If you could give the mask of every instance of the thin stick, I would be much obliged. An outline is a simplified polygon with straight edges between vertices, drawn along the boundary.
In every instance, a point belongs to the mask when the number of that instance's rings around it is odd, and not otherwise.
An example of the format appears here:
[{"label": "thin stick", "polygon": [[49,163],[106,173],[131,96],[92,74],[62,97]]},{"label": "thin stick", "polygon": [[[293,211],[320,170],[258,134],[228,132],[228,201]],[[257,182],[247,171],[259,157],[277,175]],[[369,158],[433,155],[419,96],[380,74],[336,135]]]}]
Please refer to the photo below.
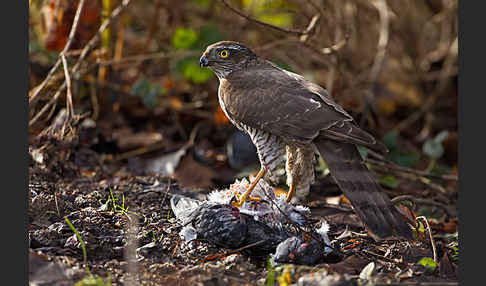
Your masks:
[{"label": "thin stick", "polygon": [[59,208],[57,197],[57,192],[54,192],[54,196],[56,208],[58,216],[59,217],[61,217],[61,214]]},{"label": "thin stick", "polygon": [[420,176],[423,176],[437,178],[445,180],[454,181],[458,181],[458,177],[454,175],[443,175],[435,174],[420,170],[405,167],[385,162],[383,162],[369,158],[368,159],[367,157],[366,162],[372,163],[370,164],[381,166],[390,170],[394,170],[403,172],[413,174]]},{"label": "thin stick", "polygon": [[[414,174],[403,172],[395,172],[394,174],[398,177],[408,179],[413,181],[420,182],[433,190],[434,190],[446,195],[450,194],[453,190],[446,189],[446,188],[438,184],[431,181],[430,179],[423,176],[419,176]],[[386,173],[390,170],[385,167],[382,167],[378,165],[375,165],[373,169],[381,171]]]},{"label": "thin stick", "polygon": [[170,190],[171,184],[171,178],[169,177],[168,181],[168,185],[161,204],[163,206],[165,202],[167,196]]},{"label": "thin stick", "polygon": [[317,14],[313,16],[307,27],[303,32],[304,34],[301,35],[299,41],[301,42],[305,42],[308,38],[309,34],[314,28],[320,18],[320,16],[321,15]]},{"label": "thin stick", "polygon": [[177,251],[180,244],[181,239],[179,236],[178,239],[176,243],[176,245],[173,250],[171,256],[171,260],[172,260]]},{"label": "thin stick", "polygon": [[[98,31],[91,39],[86,46],[82,50],[77,62],[74,66],[71,71],[74,76],[77,72],[85,58],[94,47],[97,43],[100,37],[100,36],[107,27],[121,12],[130,2],[130,0],[124,0],[117,8],[115,8],[112,12],[109,18],[103,22]],[[66,80],[58,89],[56,93],[50,101],[35,115],[33,119],[29,121],[29,126],[35,123],[47,110],[54,102],[56,102],[61,92],[63,92],[66,87]]]},{"label": "thin stick", "polygon": [[395,197],[391,200],[392,203],[396,203],[398,202],[407,200],[412,202],[415,204],[419,204],[435,206],[440,208],[444,210],[448,215],[452,216],[456,216],[457,215],[450,210],[447,206],[438,202],[432,200],[421,198],[416,198],[410,195],[403,195]]},{"label": "thin stick", "polygon": [[452,72],[450,72],[453,67],[453,63],[457,60],[458,52],[458,37],[456,37],[449,47],[449,51],[448,55],[443,64],[444,68],[441,69],[440,76],[440,80],[436,89],[433,93],[422,106],[421,108],[410,116],[405,119],[397,124],[394,128],[397,132],[399,132],[405,129],[412,124],[419,120],[422,116],[433,108],[437,100],[443,93],[443,92],[447,86],[447,80]]},{"label": "thin stick", "polygon": [[404,264],[403,262],[399,262],[391,258],[389,258],[379,254],[373,252],[365,249],[361,249],[360,251],[365,253],[383,260],[387,262],[393,263],[395,264],[399,264],[403,265]]},{"label": "thin stick", "polygon": [[372,68],[370,72],[370,82],[375,82],[378,75],[382,67],[386,52],[386,48],[388,43],[389,35],[389,17],[388,8],[387,4],[385,0],[380,0],[378,1],[371,1],[379,12],[380,22],[380,31],[378,43],[377,50]]},{"label": "thin stick", "polygon": [[127,263],[127,275],[125,279],[124,285],[130,286],[137,285],[135,279],[137,275],[139,266],[137,260],[137,252],[136,250],[138,246],[137,234],[138,232],[137,220],[130,217],[132,216],[127,214],[128,219],[129,218],[125,237],[127,242],[124,248],[124,258]]},{"label": "thin stick", "polygon": [[64,48],[61,53],[62,54],[64,55],[69,49],[74,38],[78,25],[81,13],[84,6],[85,0],[80,0],[73,22],[72,27],[70,33],[68,37],[68,40]]},{"label": "thin stick", "polygon": [[160,59],[176,57],[182,57],[199,55],[201,52],[191,51],[178,51],[176,52],[167,53],[165,52],[161,52],[146,54],[142,54],[133,56],[129,56],[124,58],[104,61],[99,61],[95,64],[102,66],[115,65],[119,65],[133,62],[134,61],[143,61],[153,59]]},{"label": "thin stick", "polygon": [[416,218],[416,220],[421,219],[423,219],[425,222],[426,223],[429,234],[430,240],[432,245],[433,255],[433,259],[437,264],[437,256],[435,242],[433,238],[430,226],[428,221],[426,217],[424,216],[420,216]]},{"label": "thin stick", "polygon": [[252,22],[254,22],[261,25],[281,32],[293,34],[298,35],[304,35],[308,33],[308,32],[300,30],[290,29],[283,28],[266,23],[253,18],[243,13],[229,5],[226,1],[227,0],[221,0],[222,3],[229,9],[236,14]]},{"label": "thin stick", "polygon": [[258,241],[234,250],[225,251],[224,253],[205,257],[204,259],[199,262],[205,262],[210,261],[227,256],[241,251],[249,248],[257,246],[264,243],[265,241],[266,240],[262,240]]},{"label": "thin stick", "polygon": [[33,103],[34,100],[50,80],[59,66],[61,62],[62,58],[68,51],[74,38],[78,25],[81,13],[84,6],[85,0],[81,0],[78,5],[77,11],[76,12],[68,39],[62,51],[61,52],[59,57],[55,64],[51,69],[46,77],[42,83],[38,86],[33,94],[29,99],[29,104]]},{"label": "thin stick", "polygon": [[61,54],[61,58],[63,65],[65,78],[66,86],[67,86],[66,103],[67,113],[66,122],[69,122],[71,117],[74,116],[74,109],[72,99],[71,80],[68,69],[68,65],[64,54]]},{"label": "thin stick", "polygon": [[29,126],[33,125],[49,108],[49,107],[57,101],[60,95],[64,90],[66,87],[66,82],[64,81],[63,83],[58,89],[54,95],[49,102],[45,104],[43,108],[29,121]]}]

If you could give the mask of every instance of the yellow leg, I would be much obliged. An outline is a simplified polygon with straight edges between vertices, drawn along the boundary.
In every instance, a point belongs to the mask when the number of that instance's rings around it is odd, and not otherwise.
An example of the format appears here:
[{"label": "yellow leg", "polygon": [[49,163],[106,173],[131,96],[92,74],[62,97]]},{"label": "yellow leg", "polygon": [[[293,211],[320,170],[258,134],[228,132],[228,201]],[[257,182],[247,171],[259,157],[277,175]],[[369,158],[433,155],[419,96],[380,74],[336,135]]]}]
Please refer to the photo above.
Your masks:
[{"label": "yellow leg", "polygon": [[287,203],[291,203],[290,202],[292,198],[295,193],[296,188],[296,184],[292,183],[287,194],[286,201]]},{"label": "yellow leg", "polygon": [[266,172],[266,171],[265,167],[262,167],[258,173],[256,178],[255,179],[251,184],[245,193],[241,196],[237,202],[236,202],[232,204],[237,207],[241,207],[245,201],[249,200],[250,199],[250,195],[253,190],[260,179],[262,179]]}]

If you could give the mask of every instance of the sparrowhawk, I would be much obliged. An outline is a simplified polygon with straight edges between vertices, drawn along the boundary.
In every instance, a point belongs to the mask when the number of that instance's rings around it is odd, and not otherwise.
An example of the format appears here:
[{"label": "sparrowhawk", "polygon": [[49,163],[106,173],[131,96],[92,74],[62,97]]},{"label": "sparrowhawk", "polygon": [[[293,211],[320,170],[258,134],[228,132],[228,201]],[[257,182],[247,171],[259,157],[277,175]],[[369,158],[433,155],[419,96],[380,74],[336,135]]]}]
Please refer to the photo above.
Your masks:
[{"label": "sparrowhawk", "polygon": [[200,67],[209,67],[219,79],[218,95],[220,106],[230,121],[238,128],[246,132],[251,138],[256,147],[261,166],[256,178],[237,204],[241,204],[250,198],[250,194],[256,183],[262,178],[274,184],[277,178],[276,169],[285,160],[288,189],[287,202],[291,200],[295,192],[308,192],[310,185],[314,180],[314,154],[318,153],[326,163],[338,186],[349,200],[367,229],[375,239],[380,239],[395,235],[411,239],[412,233],[403,216],[398,212],[366,166],[358,150],[357,144],[379,152],[386,152],[386,147],[356,125],[350,115],[334,101],[324,88],[307,80],[302,76],[285,70],[258,56],[249,48],[239,43],[230,41],[221,41],[207,47],[200,59]]}]

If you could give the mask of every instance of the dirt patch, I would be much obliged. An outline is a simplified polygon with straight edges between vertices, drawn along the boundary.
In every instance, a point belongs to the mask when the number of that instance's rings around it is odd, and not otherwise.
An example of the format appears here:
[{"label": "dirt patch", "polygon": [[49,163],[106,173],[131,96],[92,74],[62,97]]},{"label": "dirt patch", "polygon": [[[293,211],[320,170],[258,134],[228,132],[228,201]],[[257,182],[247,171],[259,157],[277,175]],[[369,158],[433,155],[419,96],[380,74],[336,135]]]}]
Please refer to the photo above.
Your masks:
[{"label": "dirt patch", "polygon": [[[417,263],[421,258],[434,256],[427,232],[418,232],[417,238],[413,242],[395,241],[376,242],[366,235],[352,212],[333,210],[336,214],[325,216],[331,226],[330,236],[342,256],[329,263],[322,263],[312,267],[289,264],[274,266],[268,264],[268,258],[253,258],[240,253],[226,254],[227,249],[220,249],[202,241],[185,242],[179,237],[180,228],[170,208],[170,196],[177,194],[202,199],[205,193],[180,186],[176,180],[161,176],[134,176],[122,164],[104,163],[96,153],[90,153],[92,157],[82,163],[72,164],[68,162],[89,152],[81,148],[74,151],[67,157],[51,156],[51,162],[31,162],[29,190],[29,217],[30,281],[39,285],[70,285],[89,276],[87,268],[95,275],[110,280],[116,286],[133,280],[136,285],[254,285],[269,282],[305,285],[316,285],[317,281],[323,285],[355,285],[360,274],[370,262],[374,262],[372,279],[377,283],[388,281],[401,282],[424,281],[457,282],[457,263],[448,258],[453,256],[449,235],[439,223],[433,226],[437,256],[441,259],[436,269],[430,270]],[[328,213],[330,209],[318,201],[311,200],[312,214]],[[83,240],[87,255],[87,264],[84,266],[82,245],[77,236],[68,225],[65,218],[71,222]],[[65,165],[72,169],[49,169],[45,164],[60,164],[59,159],[69,160]],[[94,175],[86,170],[93,170]],[[129,236],[131,230],[135,235]],[[64,178],[60,174],[68,174]]]}]

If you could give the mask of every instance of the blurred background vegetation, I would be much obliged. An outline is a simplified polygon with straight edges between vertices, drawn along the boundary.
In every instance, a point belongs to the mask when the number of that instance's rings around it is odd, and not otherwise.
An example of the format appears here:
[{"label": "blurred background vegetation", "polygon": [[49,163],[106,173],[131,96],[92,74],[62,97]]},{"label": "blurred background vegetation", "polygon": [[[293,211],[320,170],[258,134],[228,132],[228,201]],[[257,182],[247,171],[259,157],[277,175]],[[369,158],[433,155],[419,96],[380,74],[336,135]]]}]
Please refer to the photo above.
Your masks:
[{"label": "blurred background vegetation", "polygon": [[[328,89],[337,102],[353,115],[358,124],[384,141],[391,151],[386,158],[401,166],[443,174],[457,174],[457,142],[458,4],[456,0],[403,1],[399,0],[179,0],[125,1],[117,0],[29,0],[30,10],[29,56],[30,86],[29,100],[30,110],[29,127],[31,146],[39,146],[54,138],[76,143],[95,152],[103,162],[121,162],[126,170],[139,170],[172,175],[189,186],[206,187],[230,182],[244,167],[256,163],[252,150],[227,120],[219,107],[217,96],[218,81],[209,69],[200,69],[198,60],[206,46],[220,40],[236,40],[254,49],[259,55]],[[74,37],[69,42],[69,36],[79,3],[83,6]],[[397,177],[384,176],[381,182],[395,188],[398,184]],[[163,167],[155,163],[154,158],[161,158]],[[175,169],[167,169],[168,162],[174,163]],[[110,18],[108,25],[101,25]]]}]

